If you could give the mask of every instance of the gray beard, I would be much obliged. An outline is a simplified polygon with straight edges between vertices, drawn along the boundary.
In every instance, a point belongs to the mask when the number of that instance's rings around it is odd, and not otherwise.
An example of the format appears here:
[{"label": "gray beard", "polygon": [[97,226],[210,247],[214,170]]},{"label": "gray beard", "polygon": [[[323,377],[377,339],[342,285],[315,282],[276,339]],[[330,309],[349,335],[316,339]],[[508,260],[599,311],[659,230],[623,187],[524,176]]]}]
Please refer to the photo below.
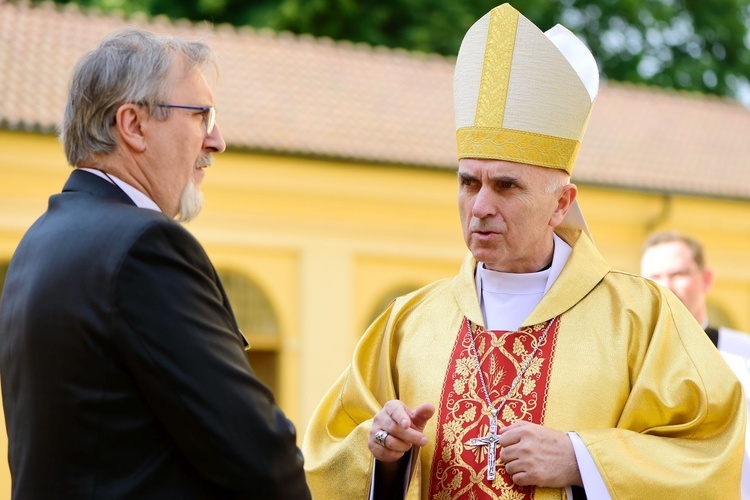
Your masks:
[{"label": "gray beard", "polygon": [[203,193],[190,181],[187,184],[183,190],[179,206],[179,211],[176,220],[180,222],[186,223],[194,219],[199,214],[202,209],[204,201]]}]

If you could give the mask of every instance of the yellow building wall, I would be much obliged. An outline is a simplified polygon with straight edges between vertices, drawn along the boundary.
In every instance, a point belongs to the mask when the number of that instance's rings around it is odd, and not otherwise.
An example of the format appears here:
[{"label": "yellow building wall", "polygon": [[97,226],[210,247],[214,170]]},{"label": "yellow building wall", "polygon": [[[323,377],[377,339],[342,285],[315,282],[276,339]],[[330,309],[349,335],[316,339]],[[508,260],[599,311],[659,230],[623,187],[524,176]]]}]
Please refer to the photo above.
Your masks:
[{"label": "yellow building wall", "polygon": [[[359,336],[392,295],[455,274],[465,254],[456,207],[456,180],[454,171],[362,164],[239,152],[230,152],[217,156],[202,185],[207,203],[201,216],[187,226],[203,244],[217,268],[241,272],[264,291],[279,322],[280,348],[277,398],[280,406],[297,426],[300,438],[320,398],[346,367]],[[580,186],[579,200],[597,246],[614,267],[637,273],[643,238],[656,229],[679,229],[705,241],[708,260],[717,275],[709,300],[724,311],[734,328],[750,331],[750,269],[744,257],[750,253],[750,203]],[[0,131],[0,263],[9,260],[24,231],[45,209],[48,195],[59,192],[69,173],[60,145],[53,136]],[[10,497],[6,433],[0,435],[0,499]]]},{"label": "yellow building wall", "polygon": [[[394,290],[406,286],[417,287],[453,273],[464,253],[455,206],[455,174],[443,171],[354,164],[279,156],[263,156],[229,152],[217,157],[202,186],[207,201],[202,215],[188,226],[204,245],[218,268],[231,255],[245,266],[275,302],[280,315],[282,339],[279,404],[295,422],[301,435],[319,399],[348,364],[356,341],[372,317],[374,307]],[[281,282],[261,257],[262,252],[287,255],[285,274],[290,272],[293,279]]]}]

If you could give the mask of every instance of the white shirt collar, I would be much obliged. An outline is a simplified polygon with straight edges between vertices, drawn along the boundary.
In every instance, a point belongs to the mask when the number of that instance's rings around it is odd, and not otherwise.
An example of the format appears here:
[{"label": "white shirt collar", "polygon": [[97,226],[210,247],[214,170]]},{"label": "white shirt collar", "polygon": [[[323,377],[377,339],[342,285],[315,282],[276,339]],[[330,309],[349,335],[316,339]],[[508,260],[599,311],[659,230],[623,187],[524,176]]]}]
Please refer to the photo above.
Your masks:
[{"label": "white shirt collar", "polygon": [[518,274],[497,272],[486,269],[483,263],[478,263],[475,278],[478,296],[485,322],[485,327],[492,330],[507,330],[514,331],[520,326],[528,315],[538,304],[559,276],[573,249],[557,235],[553,235],[554,241],[553,259],[549,269],[533,273]]},{"label": "white shirt collar", "polygon": [[161,212],[161,210],[156,203],[143,193],[137,189],[111,174],[106,174],[100,170],[89,168],[78,168],[78,170],[82,170],[96,175],[105,180],[118,186],[139,208],[143,208]]}]

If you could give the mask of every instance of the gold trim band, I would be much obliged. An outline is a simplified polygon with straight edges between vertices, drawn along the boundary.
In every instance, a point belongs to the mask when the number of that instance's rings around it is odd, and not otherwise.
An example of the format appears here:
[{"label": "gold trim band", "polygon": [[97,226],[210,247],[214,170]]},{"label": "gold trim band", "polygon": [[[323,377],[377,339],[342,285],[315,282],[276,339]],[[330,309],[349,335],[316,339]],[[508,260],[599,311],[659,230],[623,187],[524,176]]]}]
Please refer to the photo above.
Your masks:
[{"label": "gold trim band", "polygon": [[497,159],[551,168],[562,169],[571,175],[580,146],[580,141],[516,130],[481,127],[465,127],[457,130],[458,158],[469,158]]},{"label": "gold trim band", "polygon": [[515,44],[519,14],[508,3],[490,11],[490,17],[485,49],[474,126],[498,127],[502,126],[505,110]]}]

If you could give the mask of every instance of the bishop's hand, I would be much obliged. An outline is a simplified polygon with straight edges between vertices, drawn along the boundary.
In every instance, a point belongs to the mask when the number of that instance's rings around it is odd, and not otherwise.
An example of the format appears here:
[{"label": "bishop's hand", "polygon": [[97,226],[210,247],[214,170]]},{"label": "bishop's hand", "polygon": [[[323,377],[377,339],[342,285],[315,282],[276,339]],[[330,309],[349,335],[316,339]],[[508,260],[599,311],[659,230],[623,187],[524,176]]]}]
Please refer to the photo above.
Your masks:
[{"label": "bishop's hand", "polygon": [[500,459],[505,464],[505,469],[515,483],[522,486],[534,485],[532,486],[559,488],[575,485],[583,486],[572,443],[567,435],[563,432],[525,421],[518,421],[498,431],[498,445],[501,446]]},{"label": "bishop's hand", "polygon": [[435,407],[428,403],[423,404],[412,410],[399,400],[390,400],[375,416],[368,437],[368,448],[377,460],[388,463],[397,461],[415,445],[420,446],[427,444],[427,436],[422,432],[435,411]]}]

